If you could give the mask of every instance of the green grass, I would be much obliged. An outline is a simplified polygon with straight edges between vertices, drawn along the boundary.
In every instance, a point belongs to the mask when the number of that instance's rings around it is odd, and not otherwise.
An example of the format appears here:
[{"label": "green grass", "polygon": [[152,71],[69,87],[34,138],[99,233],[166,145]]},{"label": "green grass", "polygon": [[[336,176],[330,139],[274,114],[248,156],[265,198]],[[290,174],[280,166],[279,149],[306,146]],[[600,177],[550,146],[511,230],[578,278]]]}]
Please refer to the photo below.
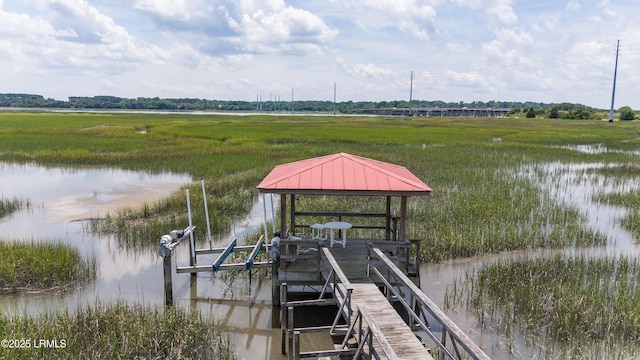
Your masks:
[{"label": "green grass", "polygon": [[607,194],[598,194],[595,196],[595,200],[612,205],[623,207],[626,209],[626,215],[620,220],[620,224],[632,235],[636,243],[640,242],[640,189],[627,192],[619,192],[619,191]]},{"label": "green grass", "polygon": [[616,190],[609,192],[603,191],[595,193],[593,197],[595,201],[615,206],[626,208],[626,215],[620,220],[620,224],[631,234],[636,242],[640,242],[640,189],[622,190],[618,190],[623,184],[635,181],[640,178],[640,167],[635,163],[626,163],[617,165],[609,166],[600,170],[600,173],[607,179],[616,186]]},{"label": "green grass", "polygon": [[[219,333],[211,322],[201,316],[196,310],[186,311],[174,307],[162,309],[137,305],[112,304],[79,309],[72,313],[66,311],[34,317],[26,316],[11,317],[6,315],[0,315],[0,333],[3,339],[16,339],[30,342],[30,348],[0,348],[0,358],[5,359],[187,359],[213,359],[230,360],[235,359],[228,337]],[[36,347],[40,340],[55,340],[56,348]]]},{"label": "green grass", "polygon": [[468,274],[468,278],[447,293],[449,307],[462,301],[468,295],[467,304],[476,313],[483,328],[502,333],[508,337],[521,336],[534,339],[533,344],[544,344],[547,338],[555,340],[558,344],[546,346],[556,346],[563,352],[580,347],[586,348],[586,344],[604,344],[612,348],[622,343],[628,345],[625,351],[637,352],[636,342],[640,335],[640,264],[638,260],[625,257],[613,258],[593,258],[582,256],[573,257],[559,255],[551,257],[529,258],[517,260],[501,260],[482,266],[476,274]]},{"label": "green grass", "polygon": [[25,207],[30,206],[29,202],[25,202],[20,200],[16,198],[9,199],[5,198],[0,198],[0,218],[4,217],[8,215]]},{"label": "green grass", "polygon": [[32,242],[28,243],[0,241],[0,253],[2,257],[0,264],[0,293],[7,293],[39,291],[64,291],[76,285],[95,279],[97,266],[95,259],[84,259],[77,250],[61,243],[40,243]]},{"label": "green grass", "polygon": [[[603,235],[586,229],[586,218],[576,209],[558,202],[539,184],[548,184],[560,192],[568,185],[557,182],[563,173],[548,173],[548,163],[567,164],[590,163],[611,165],[597,171],[605,183],[620,184],[636,179],[640,125],[636,122],[569,121],[539,119],[342,117],[239,116],[196,116],[188,115],[2,113],[0,117],[0,161],[35,162],[48,166],[99,166],[158,172],[168,171],[191,174],[195,182],[188,185],[194,210],[194,224],[204,229],[200,179],[205,179],[214,232],[224,233],[233,221],[248,211],[256,195],[255,186],[277,164],[340,152],[364,156],[405,166],[435,190],[431,197],[409,199],[408,232],[410,237],[423,239],[421,259],[430,262],[522,249],[580,247],[598,246],[608,241]],[[160,234],[186,226],[186,199],[183,190],[156,203],[125,209],[91,225],[92,229],[116,233],[120,244],[129,247],[157,246]],[[550,338],[573,339],[572,331],[591,334],[588,339],[600,339],[601,330],[570,329],[569,325],[583,326],[574,318],[586,303],[581,302],[586,288],[571,288],[567,293],[556,291],[567,304],[555,308],[563,325],[544,326]],[[300,197],[299,210],[380,211],[383,201],[368,198]],[[629,210],[623,223],[640,239],[637,193],[619,191],[615,194],[598,195],[598,200],[619,204]],[[524,304],[518,311],[498,308],[508,295],[489,295],[490,282],[486,282],[474,288],[493,302],[496,311],[515,315],[513,322],[521,325],[537,321]],[[603,266],[601,282],[618,279],[620,259],[603,265],[592,265],[586,258],[584,263],[570,263],[571,267],[583,270]],[[636,306],[621,304],[620,311],[629,317],[625,322],[608,327],[625,326],[634,337]],[[550,267],[549,276],[556,274],[568,260],[563,258],[535,266]],[[617,152],[585,153],[573,150],[578,146],[601,146]],[[514,285],[524,281],[517,272],[503,282],[515,281],[512,291],[526,291]],[[580,282],[579,276],[592,281],[592,274],[584,272],[562,283]],[[599,293],[595,298],[619,296],[617,292]],[[631,281],[610,288],[631,287]],[[606,343],[612,349],[625,345]],[[504,263],[505,271],[517,266]],[[635,286],[632,292],[623,293],[635,298]],[[599,317],[594,324],[606,324]]]},{"label": "green grass", "polygon": [[[50,166],[110,166],[154,172],[171,171],[191,174],[195,182],[189,185],[194,211],[194,224],[204,226],[199,180],[204,179],[207,185],[210,215],[215,233],[225,233],[232,222],[248,210],[256,194],[255,186],[276,164],[339,152],[348,152],[406,166],[435,190],[432,197],[411,199],[408,232],[411,237],[426,239],[431,246],[423,246],[423,261],[434,261],[520,248],[579,246],[602,243],[603,239],[582,229],[584,220],[575,210],[559,205],[539,192],[535,180],[518,175],[523,166],[538,166],[550,161],[577,162],[585,161],[630,163],[636,158],[625,154],[599,154],[587,155],[561,147],[571,145],[601,145],[618,150],[631,149],[640,137],[638,123],[608,123],[596,121],[573,121],[479,118],[404,118],[252,116],[198,116],[188,115],[7,113],[0,115],[0,161],[33,161]],[[110,215],[107,221],[93,224],[91,228],[117,233],[122,244],[136,246],[143,244],[156,245],[157,239],[168,230],[186,226],[186,204],[184,190],[167,199]],[[563,224],[551,230],[547,224]]]},{"label": "green grass", "polygon": [[[130,247],[138,247],[150,245],[156,246],[161,236],[173,229],[182,229],[188,225],[186,189],[189,189],[189,195],[192,208],[192,223],[199,227],[198,235],[203,237],[206,233],[206,222],[203,201],[202,187],[199,181],[185,186],[182,190],[157,202],[137,207],[119,210],[99,219],[91,219],[90,230],[116,234],[116,239],[120,245]],[[251,170],[236,174],[231,174],[221,177],[210,177],[205,180],[205,186],[209,211],[209,218],[213,233],[223,233],[229,230],[233,222],[249,212],[257,195],[256,185],[260,180],[261,173],[256,170]]]}]

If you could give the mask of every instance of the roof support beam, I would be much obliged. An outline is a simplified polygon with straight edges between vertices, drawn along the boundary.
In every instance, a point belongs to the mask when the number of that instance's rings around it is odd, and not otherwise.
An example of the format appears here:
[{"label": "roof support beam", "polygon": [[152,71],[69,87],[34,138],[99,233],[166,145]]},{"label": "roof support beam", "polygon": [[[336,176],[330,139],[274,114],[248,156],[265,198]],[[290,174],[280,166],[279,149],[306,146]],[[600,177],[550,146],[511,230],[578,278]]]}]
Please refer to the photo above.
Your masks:
[{"label": "roof support beam", "polygon": [[387,240],[391,240],[391,196],[387,196],[386,199],[386,210],[385,239]]},{"label": "roof support beam", "polygon": [[287,194],[281,194],[280,197],[280,230],[279,230],[281,239],[282,238],[284,238],[286,232],[287,224],[286,226],[287,215],[286,217],[287,211],[287,205],[286,207],[287,199]]},{"label": "roof support beam", "polygon": [[290,227],[289,225],[290,232],[291,233],[287,235],[294,236],[295,234],[295,210],[296,194],[291,194],[290,197]]},{"label": "roof support beam", "polygon": [[405,196],[401,197],[400,212],[400,220],[398,232],[398,239],[399,241],[403,241],[407,240],[406,235],[406,224],[407,202],[407,198],[408,197]]}]

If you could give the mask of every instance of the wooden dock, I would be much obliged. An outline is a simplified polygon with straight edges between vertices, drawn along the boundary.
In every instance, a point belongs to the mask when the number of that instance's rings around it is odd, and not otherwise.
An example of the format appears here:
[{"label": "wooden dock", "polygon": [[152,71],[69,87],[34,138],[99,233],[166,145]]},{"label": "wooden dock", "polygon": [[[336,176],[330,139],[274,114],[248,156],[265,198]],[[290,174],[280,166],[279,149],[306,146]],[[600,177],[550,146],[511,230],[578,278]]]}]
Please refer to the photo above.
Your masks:
[{"label": "wooden dock", "polygon": [[[347,239],[346,246],[327,247],[323,242],[309,239],[285,239],[280,242],[278,257],[256,262],[261,249],[266,247],[266,243],[262,237],[255,246],[236,246],[235,239],[224,248],[206,249],[195,249],[190,241],[190,266],[176,267],[176,273],[210,272],[270,267],[273,272],[272,280],[279,296],[282,349],[289,359],[337,357],[392,359],[432,359],[431,350],[438,359],[469,359],[488,360],[488,356],[431,301],[408,276],[410,265],[408,253],[415,243],[383,240],[361,239]],[[295,306],[335,306],[337,310],[332,325],[296,328],[293,319]],[[165,270],[165,301],[168,306],[172,304],[171,275],[171,254],[174,248],[193,233],[194,227],[176,233],[175,239],[170,236],[161,242],[158,254],[164,258]],[[301,333],[324,331],[338,340],[335,349],[301,352],[299,344]],[[297,287],[308,290],[317,295],[317,299],[293,301],[288,296],[289,281],[293,289]],[[224,262],[232,252],[249,252],[245,262],[229,264]],[[196,265],[196,256],[219,253],[212,265]]]},{"label": "wooden dock", "polygon": [[351,296],[351,301],[352,305],[357,307],[364,306],[371,315],[373,321],[377,326],[380,335],[384,337],[399,359],[424,359],[428,360],[433,359],[431,355],[422,343],[400,316],[380,290],[372,281],[367,282],[351,283],[353,290]]},{"label": "wooden dock", "polygon": [[[278,275],[281,286],[281,298],[282,352],[287,354],[289,359],[347,356],[355,358],[363,354],[382,359],[433,359],[430,350],[435,350],[441,359],[489,359],[476,344],[445,315],[407,276],[408,262],[406,254],[410,243],[396,243],[384,241],[375,245],[370,241],[362,239],[349,239],[346,247],[325,247],[316,242],[317,249],[308,250],[311,243],[300,240],[281,242],[283,266]],[[332,326],[305,328],[294,328],[293,307],[312,305],[321,306],[332,304],[339,309]],[[332,335],[342,335],[343,339],[337,350],[322,350],[301,353],[296,345],[301,333],[327,331]],[[288,282],[301,285],[314,285],[320,295],[317,299],[298,301],[288,301]],[[391,302],[404,309],[409,318],[404,320]],[[420,331],[430,345],[426,345],[417,337],[416,330]],[[438,322],[437,333],[432,332],[430,321]],[[357,343],[357,350],[348,346],[351,338]],[[295,243],[298,248],[287,251],[287,247]]]},{"label": "wooden dock", "polygon": [[[333,257],[339,264],[341,270],[350,281],[369,280],[368,266],[381,264],[378,260],[369,258],[370,246],[374,246],[383,250],[388,257],[401,268],[405,274],[416,275],[418,265],[408,255],[413,247],[414,253],[420,253],[419,240],[413,240],[404,242],[375,239],[369,239],[349,238],[346,247],[336,246],[329,248]],[[280,243],[283,248],[281,255],[281,266],[278,274],[280,283],[286,282],[290,285],[307,285],[320,282],[327,277],[329,269],[321,264],[322,247],[326,248],[326,244],[317,240],[305,239],[295,240],[283,239]]]}]

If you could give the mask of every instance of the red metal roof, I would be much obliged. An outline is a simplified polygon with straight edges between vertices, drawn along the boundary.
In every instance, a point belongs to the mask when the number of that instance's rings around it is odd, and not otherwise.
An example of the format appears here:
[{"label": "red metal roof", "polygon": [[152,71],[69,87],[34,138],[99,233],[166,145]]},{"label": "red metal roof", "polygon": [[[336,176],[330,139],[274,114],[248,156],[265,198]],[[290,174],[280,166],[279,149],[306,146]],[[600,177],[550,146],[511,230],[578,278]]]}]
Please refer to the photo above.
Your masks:
[{"label": "red metal roof", "polygon": [[343,194],[358,193],[376,195],[406,195],[410,196],[427,195],[433,190],[404,167],[363,157],[342,153],[334,154],[280,165],[276,166],[261,182],[257,187],[261,192],[280,193],[299,193],[322,194],[334,193]]}]

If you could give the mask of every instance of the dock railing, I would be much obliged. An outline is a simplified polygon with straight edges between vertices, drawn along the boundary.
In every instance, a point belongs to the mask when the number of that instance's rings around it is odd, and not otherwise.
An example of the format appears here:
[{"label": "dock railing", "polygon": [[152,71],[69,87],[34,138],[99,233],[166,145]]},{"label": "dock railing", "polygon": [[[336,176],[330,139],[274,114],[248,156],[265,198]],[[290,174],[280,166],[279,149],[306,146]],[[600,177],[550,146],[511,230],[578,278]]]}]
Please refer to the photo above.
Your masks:
[{"label": "dock railing", "polygon": [[[348,356],[354,359],[366,358],[369,359],[381,359],[380,353],[384,355],[384,359],[391,360],[397,360],[400,358],[393,349],[391,345],[373,319],[366,306],[360,305],[356,309],[354,320],[349,327],[339,348],[331,350],[304,352],[300,352],[300,335],[307,329],[293,329],[290,333],[292,334],[288,354],[288,359],[297,360],[304,358],[315,358],[336,356],[341,357]],[[355,348],[347,346],[350,339],[354,339],[358,342]]]},{"label": "dock railing", "polygon": [[[357,340],[358,346],[353,358],[360,358],[361,355],[367,355],[367,359],[380,358],[376,349],[376,344],[388,360],[397,360],[398,356],[391,346],[382,332],[373,319],[366,306],[358,305],[354,320],[349,329],[341,345],[342,350],[347,347],[347,342],[352,336]],[[357,331],[354,330],[357,323]],[[365,353],[365,347],[368,352]],[[374,338],[376,342],[374,344]]]},{"label": "dock railing", "polygon": [[[392,297],[401,303],[409,315],[408,326],[416,327],[425,332],[438,348],[437,354],[440,354],[440,359],[465,359],[486,360],[490,359],[446,314],[417,286],[378,248],[369,245],[369,259],[375,258],[381,261],[386,269],[384,274],[376,267],[370,265],[368,268],[369,276],[375,275],[386,286],[387,296]],[[432,330],[426,317],[427,313],[438,323],[442,331],[440,339]],[[447,339],[451,341],[447,346]]]}]

